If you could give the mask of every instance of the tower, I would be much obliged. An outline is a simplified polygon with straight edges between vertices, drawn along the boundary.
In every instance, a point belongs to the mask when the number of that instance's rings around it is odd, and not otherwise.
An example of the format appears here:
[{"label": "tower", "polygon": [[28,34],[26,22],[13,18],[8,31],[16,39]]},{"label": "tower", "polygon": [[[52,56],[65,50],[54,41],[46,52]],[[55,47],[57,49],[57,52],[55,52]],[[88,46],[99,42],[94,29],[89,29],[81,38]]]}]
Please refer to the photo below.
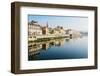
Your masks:
[{"label": "tower", "polygon": [[47,21],[46,27],[48,28],[49,24],[48,26],[48,22]]}]

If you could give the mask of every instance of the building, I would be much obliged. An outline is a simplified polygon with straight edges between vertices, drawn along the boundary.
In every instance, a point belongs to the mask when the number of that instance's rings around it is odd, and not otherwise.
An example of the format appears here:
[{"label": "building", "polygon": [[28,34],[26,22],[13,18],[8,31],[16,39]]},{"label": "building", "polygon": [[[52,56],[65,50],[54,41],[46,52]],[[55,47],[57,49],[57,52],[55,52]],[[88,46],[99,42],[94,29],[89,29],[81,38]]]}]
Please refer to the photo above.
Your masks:
[{"label": "building", "polygon": [[57,35],[64,35],[65,33],[65,29],[64,31],[63,27],[57,26],[58,27],[54,28],[54,34]]},{"label": "building", "polygon": [[37,22],[32,20],[32,21],[28,23],[28,33],[29,37],[37,36],[38,35],[42,35],[42,28]]},{"label": "building", "polygon": [[39,23],[33,20],[32,21],[28,23],[28,37],[34,39],[35,41],[35,39],[47,36],[49,37],[52,36],[52,37],[55,36],[65,36],[66,35],[66,31],[62,28],[64,27],[58,26],[56,28],[52,28],[48,27],[48,21],[46,25],[47,26],[41,26],[38,24]]},{"label": "building", "polygon": [[66,29],[66,34],[68,34],[72,37],[80,37],[81,35],[80,31],[77,31],[72,29],[68,29],[67,31]]},{"label": "building", "polygon": [[47,22],[46,26],[42,27],[42,34],[44,35],[48,35],[49,33],[48,22]]},{"label": "building", "polygon": [[42,27],[42,34],[44,35],[48,35],[49,33],[48,27],[46,26],[44,27]]}]

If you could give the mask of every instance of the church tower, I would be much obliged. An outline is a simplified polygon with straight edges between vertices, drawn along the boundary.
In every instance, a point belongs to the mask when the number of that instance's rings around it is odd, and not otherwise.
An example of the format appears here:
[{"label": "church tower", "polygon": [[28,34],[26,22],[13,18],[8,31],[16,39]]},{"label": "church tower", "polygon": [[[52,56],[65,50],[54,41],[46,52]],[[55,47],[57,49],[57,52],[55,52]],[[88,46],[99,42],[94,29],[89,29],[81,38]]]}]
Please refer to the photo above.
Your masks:
[{"label": "church tower", "polygon": [[48,28],[49,24],[48,26],[48,22],[47,21],[46,27]]}]

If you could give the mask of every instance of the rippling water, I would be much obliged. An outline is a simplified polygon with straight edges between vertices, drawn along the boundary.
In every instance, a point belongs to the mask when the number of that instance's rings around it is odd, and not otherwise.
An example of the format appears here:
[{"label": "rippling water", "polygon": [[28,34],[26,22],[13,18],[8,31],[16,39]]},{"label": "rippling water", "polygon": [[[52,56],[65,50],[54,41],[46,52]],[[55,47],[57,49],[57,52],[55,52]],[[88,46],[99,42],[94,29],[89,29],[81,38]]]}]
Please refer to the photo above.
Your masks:
[{"label": "rippling water", "polygon": [[65,38],[52,40],[48,41],[38,42],[34,42],[28,44],[30,44],[28,50],[28,60],[46,60],[61,59],[77,59],[84,58],[88,58],[88,36],[83,36],[85,37],[77,38],[69,39]]}]

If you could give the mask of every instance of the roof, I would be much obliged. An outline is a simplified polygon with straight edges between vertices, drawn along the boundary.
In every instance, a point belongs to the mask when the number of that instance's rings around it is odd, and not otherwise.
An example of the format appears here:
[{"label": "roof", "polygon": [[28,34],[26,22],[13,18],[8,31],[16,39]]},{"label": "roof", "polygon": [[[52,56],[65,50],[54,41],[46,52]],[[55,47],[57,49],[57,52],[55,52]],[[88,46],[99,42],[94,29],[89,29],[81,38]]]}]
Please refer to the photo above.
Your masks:
[{"label": "roof", "polygon": [[27,24],[29,25],[41,27],[36,21],[32,20],[32,21]]}]

